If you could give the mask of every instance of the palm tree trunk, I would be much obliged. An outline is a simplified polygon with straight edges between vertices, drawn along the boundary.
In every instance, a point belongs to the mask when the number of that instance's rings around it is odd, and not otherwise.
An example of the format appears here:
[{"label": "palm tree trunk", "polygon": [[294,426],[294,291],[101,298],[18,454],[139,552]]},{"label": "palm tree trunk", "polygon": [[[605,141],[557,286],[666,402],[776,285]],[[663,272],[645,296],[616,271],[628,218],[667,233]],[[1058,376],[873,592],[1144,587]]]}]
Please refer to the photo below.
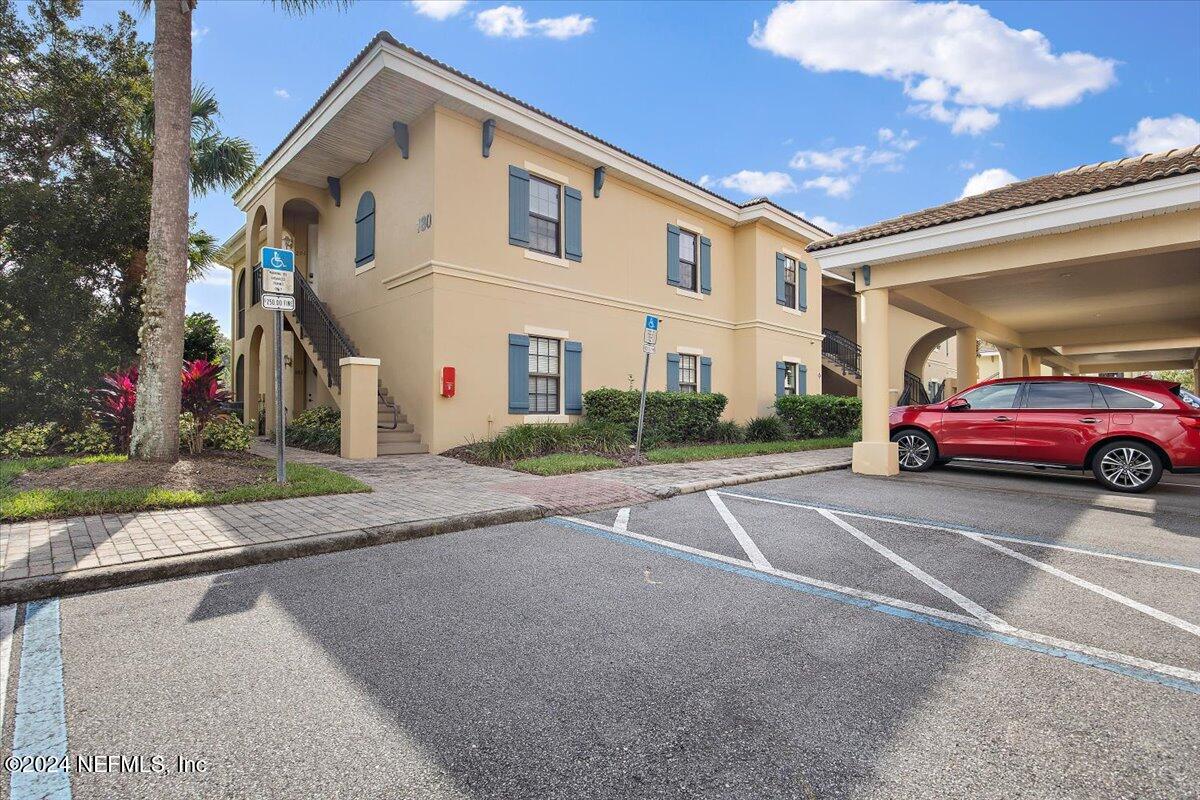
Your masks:
[{"label": "palm tree trunk", "polygon": [[155,7],[155,38],[153,49],[154,148],[149,236],[142,326],[140,332],[140,364],[134,424],[131,437],[130,458],[151,461],[176,461],[179,454],[178,420],[181,396],[180,370],[182,362],[188,237],[191,101],[191,24],[193,0],[157,0]]}]

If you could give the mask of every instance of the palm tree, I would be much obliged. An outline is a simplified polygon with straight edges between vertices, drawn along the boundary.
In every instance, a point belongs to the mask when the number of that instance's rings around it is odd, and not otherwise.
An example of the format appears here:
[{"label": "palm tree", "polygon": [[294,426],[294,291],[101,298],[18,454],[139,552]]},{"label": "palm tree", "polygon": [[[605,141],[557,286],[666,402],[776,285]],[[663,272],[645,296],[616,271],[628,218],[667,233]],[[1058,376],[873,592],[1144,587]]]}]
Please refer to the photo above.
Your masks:
[{"label": "palm tree", "polygon": [[[193,164],[204,163],[213,169],[208,180],[197,181],[195,189],[213,188],[227,183],[221,176],[235,173],[229,151],[206,143],[208,133],[201,128],[195,152],[191,142],[196,133],[191,75],[191,29],[196,0],[154,0],[155,36],[153,48],[153,168],[150,222],[142,325],[139,332],[140,368],[134,424],[131,436],[130,458],[154,461],[178,460],[178,421],[181,400],[178,373],[183,347],[183,327],[189,244],[189,200]],[[290,13],[303,13],[321,6],[345,7],[350,0],[278,0],[273,4]],[[209,93],[208,98],[215,111],[215,102]]]}]

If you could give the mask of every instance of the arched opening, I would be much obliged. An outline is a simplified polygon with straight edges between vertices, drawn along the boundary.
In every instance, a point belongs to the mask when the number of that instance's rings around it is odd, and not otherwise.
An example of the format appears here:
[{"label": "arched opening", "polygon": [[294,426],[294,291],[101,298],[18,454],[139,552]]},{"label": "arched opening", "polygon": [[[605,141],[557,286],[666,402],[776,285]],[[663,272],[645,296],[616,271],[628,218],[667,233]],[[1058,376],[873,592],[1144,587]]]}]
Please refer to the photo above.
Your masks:
[{"label": "arched opening", "polygon": [[245,319],[246,299],[245,282],[246,270],[242,268],[239,272],[237,283],[237,328],[236,339],[242,339],[245,335]]},{"label": "arched opening", "polygon": [[260,414],[260,409],[265,410],[267,397],[263,393],[269,384],[264,374],[269,365],[269,359],[263,357],[262,348],[265,339],[263,326],[256,326],[251,334],[246,354],[247,360],[244,373],[243,414],[243,421],[254,426],[257,435],[261,435],[263,430],[263,419]]},{"label": "arched opening", "polygon": [[944,397],[948,379],[952,368],[956,372],[954,361],[954,350],[950,343],[955,337],[955,329],[948,327],[938,327],[921,336],[912,346],[905,361],[904,387],[911,403],[915,402],[922,393],[932,402],[936,402]]},{"label": "arched opening", "polygon": [[283,227],[281,238],[284,248],[293,250],[295,254],[295,268],[297,275],[306,280],[316,293],[320,280],[319,230],[320,215],[318,210],[309,200],[294,198],[287,201],[283,206],[282,219]]},{"label": "arched opening", "polygon": [[254,220],[251,226],[249,234],[251,245],[250,261],[252,265],[252,277],[251,306],[259,304],[262,292],[262,282],[260,258],[261,248],[267,245],[267,213],[265,207],[259,206],[254,215]]},{"label": "arched opening", "polygon": [[234,376],[234,398],[236,402],[245,403],[245,357],[243,353],[237,357]]}]

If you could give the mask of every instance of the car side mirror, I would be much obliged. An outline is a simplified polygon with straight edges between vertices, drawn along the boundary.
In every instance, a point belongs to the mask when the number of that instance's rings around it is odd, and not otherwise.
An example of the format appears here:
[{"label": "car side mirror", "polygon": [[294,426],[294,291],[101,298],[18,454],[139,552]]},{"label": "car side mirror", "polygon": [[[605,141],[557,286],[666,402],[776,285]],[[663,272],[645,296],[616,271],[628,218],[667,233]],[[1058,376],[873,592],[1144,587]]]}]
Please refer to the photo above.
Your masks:
[{"label": "car side mirror", "polygon": [[947,410],[952,411],[962,411],[969,410],[971,407],[969,402],[962,398],[957,398],[950,401],[947,406]]}]

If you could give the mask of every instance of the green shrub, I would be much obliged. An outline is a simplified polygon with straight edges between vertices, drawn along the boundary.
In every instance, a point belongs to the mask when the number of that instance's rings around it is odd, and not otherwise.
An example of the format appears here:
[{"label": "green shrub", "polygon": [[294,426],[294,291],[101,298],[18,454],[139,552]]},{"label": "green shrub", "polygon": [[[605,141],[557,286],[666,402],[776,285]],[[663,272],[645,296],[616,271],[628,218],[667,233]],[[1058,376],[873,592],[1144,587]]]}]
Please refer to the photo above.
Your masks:
[{"label": "green shrub", "polygon": [[623,426],[609,422],[583,421],[569,424],[551,423],[519,424],[510,427],[492,439],[481,443],[478,450],[488,461],[507,462],[556,453],[588,451],[607,453],[620,453],[628,449],[632,441]]},{"label": "green shrub", "polygon": [[734,421],[724,420],[726,421],[719,421],[714,427],[712,435],[713,441],[726,444],[743,442],[746,438],[746,431],[741,425]]},{"label": "green shrub", "polygon": [[[643,444],[650,445],[661,442],[689,442],[710,440],[727,403],[727,398],[720,393],[648,392],[646,400],[646,411]],[[640,392],[605,388],[587,391],[584,395],[585,418],[592,423],[614,423],[622,426],[631,437],[636,436]]]},{"label": "green shrub", "polygon": [[251,430],[250,426],[243,424],[239,418],[233,415],[224,415],[214,419],[204,430],[204,443],[206,447],[216,450],[239,452],[244,452],[249,449],[251,441]]},{"label": "green shrub", "polygon": [[324,406],[319,406],[307,410],[299,414],[287,425],[285,439],[286,445],[335,454],[340,453],[340,409]]},{"label": "green shrub", "polygon": [[79,455],[106,454],[113,451],[113,442],[111,434],[97,422],[91,420],[81,431],[66,433],[61,438],[61,448],[66,454]]},{"label": "green shrub", "polygon": [[59,431],[58,425],[54,423],[25,423],[0,432],[0,457],[13,458],[17,457],[46,455],[51,452],[55,444]]},{"label": "green shrub", "polygon": [[849,436],[861,423],[862,402],[859,398],[828,395],[789,395],[778,398],[775,405],[778,415],[784,419],[797,438],[834,437]]},{"label": "green shrub", "polygon": [[786,424],[780,417],[774,416],[752,418],[747,424],[746,439],[751,442],[768,442],[785,440],[791,437],[791,432]]}]

